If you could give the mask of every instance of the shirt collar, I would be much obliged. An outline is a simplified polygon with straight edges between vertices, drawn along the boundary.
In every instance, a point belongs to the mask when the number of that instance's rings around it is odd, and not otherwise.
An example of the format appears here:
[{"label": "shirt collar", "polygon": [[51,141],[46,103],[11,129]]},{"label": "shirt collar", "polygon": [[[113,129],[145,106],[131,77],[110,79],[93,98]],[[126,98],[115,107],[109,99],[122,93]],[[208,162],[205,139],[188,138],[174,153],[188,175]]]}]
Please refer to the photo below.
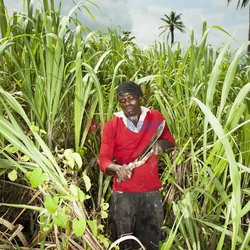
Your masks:
[{"label": "shirt collar", "polygon": [[137,133],[139,132],[142,126],[144,121],[147,114],[147,113],[151,110],[143,106],[141,106],[141,114],[138,121],[137,126],[137,127],[133,124],[131,120],[128,119],[125,115],[123,111],[118,112],[114,113],[115,116],[121,118],[122,118],[123,121],[128,130],[130,130]]}]

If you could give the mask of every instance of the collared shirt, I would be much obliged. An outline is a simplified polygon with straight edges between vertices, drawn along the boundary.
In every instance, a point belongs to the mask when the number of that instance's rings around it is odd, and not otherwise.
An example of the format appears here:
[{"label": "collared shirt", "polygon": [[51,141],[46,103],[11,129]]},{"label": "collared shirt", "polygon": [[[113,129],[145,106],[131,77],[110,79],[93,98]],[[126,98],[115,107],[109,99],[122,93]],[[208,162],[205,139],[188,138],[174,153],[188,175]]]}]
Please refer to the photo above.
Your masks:
[{"label": "collared shirt", "polygon": [[141,114],[138,121],[137,126],[134,125],[133,122],[126,117],[123,111],[118,112],[114,113],[115,116],[119,118],[122,118],[123,121],[128,130],[132,131],[136,133],[138,133],[141,129],[144,124],[144,121],[148,111],[149,111],[149,109],[145,107],[141,106]]},{"label": "collared shirt", "polygon": [[[103,172],[105,172],[108,165],[115,160],[119,165],[128,164],[131,162],[135,161],[149,143],[159,125],[164,119],[163,115],[158,110],[150,110],[144,107],[141,107],[141,114],[137,126],[134,126],[132,122],[128,120],[122,111],[115,113],[115,116],[105,124],[103,132],[99,160],[99,165]],[[132,177],[120,183],[117,182],[117,176],[114,177],[113,186],[113,191],[136,192],[146,192],[160,189],[162,186],[159,178],[158,169],[158,156],[153,154],[146,162],[146,163],[134,169],[132,173]],[[165,127],[160,137],[160,139],[168,140],[174,143],[176,143],[166,124]]]}]

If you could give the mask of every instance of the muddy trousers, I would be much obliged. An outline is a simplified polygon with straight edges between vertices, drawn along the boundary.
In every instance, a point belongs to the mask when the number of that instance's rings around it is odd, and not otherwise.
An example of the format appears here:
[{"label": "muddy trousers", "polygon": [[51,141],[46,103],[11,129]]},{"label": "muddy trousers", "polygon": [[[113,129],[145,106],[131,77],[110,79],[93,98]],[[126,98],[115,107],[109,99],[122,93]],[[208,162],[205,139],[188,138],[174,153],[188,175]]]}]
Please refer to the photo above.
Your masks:
[{"label": "muddy trousers", "polygon": [[[137,193],[123,192],[113,192],[112,194],[110,208],[110,213],[109,217],[111,229],[111,240],[114,241],[122,236],[127,235],[133,235],[139,239],[143,244],[147,250],[153,250],[158,249],[158,243],[161,238],[161,233],[160,229],[163,223],[164,218],[161,198],[160,191],[152,191],[150,192]],[[127,240],[119,244],[121,250],[129,249],[134,250],[139,248],[139,244],[132,240]]]}]

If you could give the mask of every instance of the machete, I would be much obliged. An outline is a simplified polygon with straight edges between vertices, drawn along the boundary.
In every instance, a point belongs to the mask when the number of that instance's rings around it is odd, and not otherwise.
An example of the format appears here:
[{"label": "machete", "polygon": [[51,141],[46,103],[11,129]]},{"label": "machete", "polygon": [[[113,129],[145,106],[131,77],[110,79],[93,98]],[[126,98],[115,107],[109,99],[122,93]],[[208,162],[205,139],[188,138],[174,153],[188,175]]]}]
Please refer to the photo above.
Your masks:
[{"label": "machete", "polygon": [[141,161],[147,154],[152,148],[157,141],[160,137],[165,127],[165,121],[162,121],[156,129],[156,132],[152,138],[149,143],[144,149],[140,155],[138,157],[135,162]]},{"label": "machete", "polygon": [[[165,127],[165,121],[163,120],[155,130],[156,130],[156,132],[152,138],[149,143],[144,149],[142,152],[137,158],[134,162],[130,162],[128,165],[131,172],[133,169],[142,165],[155,153],[153,149],[153,147],[157,141],[160,137]],[[118,182],[121,182],[119,181],[121,180],[117,179]]]}]

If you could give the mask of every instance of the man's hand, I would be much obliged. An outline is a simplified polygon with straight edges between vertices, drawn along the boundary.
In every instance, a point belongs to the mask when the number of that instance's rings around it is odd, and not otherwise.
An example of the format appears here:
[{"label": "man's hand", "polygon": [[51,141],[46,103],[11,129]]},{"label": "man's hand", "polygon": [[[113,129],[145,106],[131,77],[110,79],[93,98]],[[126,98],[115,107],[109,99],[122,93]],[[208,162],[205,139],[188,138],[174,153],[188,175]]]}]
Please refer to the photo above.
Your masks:
[{"label": "man's hand", "polygon": [[121,182],[128,178],[131,178],[132,174],[132,172],[129,165],[121,165],[123,166],[113,163],[111,163],[111,164],[107,166],[106,173],[109,175],[117,175],[117,178],[118,182]]},{"label": "man's hand", "polygon": [[154,153],[158,155],[159,154],[163,152],[171,153],[174,149],[175,148],[175,144],[170,141],[165,140],[161,139],[159,139],[155,144],[153,147],[153,149]]},{"label": "man's hand", "polygon": [[132,171],[131,171],[129,166],[128,165],[124,165],[122,166],[121,166],[117,169],[116,174],[117,174],[117,178],[118,182],[121,182],[129,178],[131,178],[132,174]]}]

